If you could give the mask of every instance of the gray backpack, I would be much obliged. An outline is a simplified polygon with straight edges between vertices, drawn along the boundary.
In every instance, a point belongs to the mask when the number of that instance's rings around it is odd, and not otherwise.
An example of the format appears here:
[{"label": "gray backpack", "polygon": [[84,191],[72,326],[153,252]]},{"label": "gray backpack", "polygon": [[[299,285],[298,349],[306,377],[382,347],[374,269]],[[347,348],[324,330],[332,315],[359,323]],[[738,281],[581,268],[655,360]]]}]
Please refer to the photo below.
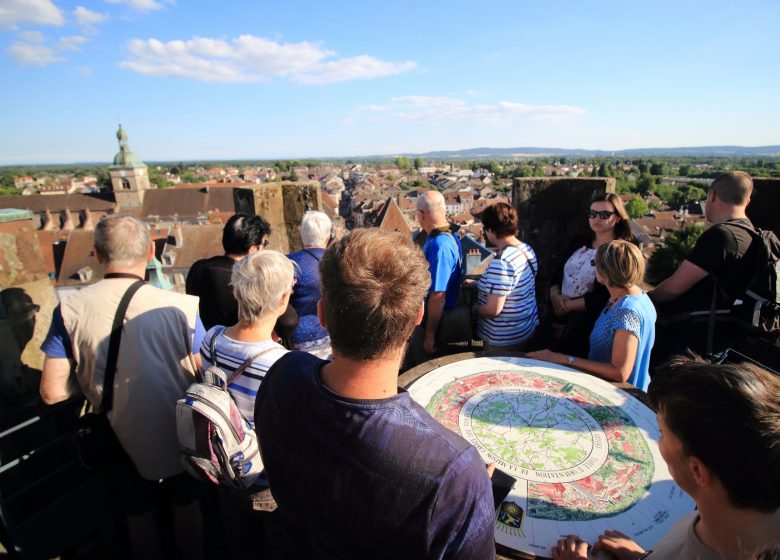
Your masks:
[{"label": "gray backpack", "polygon": [[197,478],[216,484],[243,489],[249,489],[262,472],[263,468],[256,435],[249,421],[243,417],[226,387],[237,378],[261,355],[273,349],[269,348],[245,360],[229,378],[222,369],[217,366],[216,339],[224,328],[213,334],[210,346],[212,364],[206,370],[199,381],[190,386],[183,397],[177,401],[177,429],[181,456],[185,469]]}]

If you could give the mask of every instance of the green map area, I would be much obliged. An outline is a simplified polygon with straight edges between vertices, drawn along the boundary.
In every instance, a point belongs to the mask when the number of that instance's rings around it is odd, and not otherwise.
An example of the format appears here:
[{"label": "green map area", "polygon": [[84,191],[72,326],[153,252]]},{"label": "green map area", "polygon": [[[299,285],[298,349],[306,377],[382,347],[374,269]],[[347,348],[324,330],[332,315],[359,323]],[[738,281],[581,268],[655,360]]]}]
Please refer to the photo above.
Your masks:
[{"label": "green map area", "polygon": [[527,469],[561,471],[574,467],[587,457],[593,445],[590,429],[577,412],[565,407],[560,398],[531,392],[507,393],[493,394],[480,402],[471,414],[471,425],[475,435],[485,447],[509,463]]}]

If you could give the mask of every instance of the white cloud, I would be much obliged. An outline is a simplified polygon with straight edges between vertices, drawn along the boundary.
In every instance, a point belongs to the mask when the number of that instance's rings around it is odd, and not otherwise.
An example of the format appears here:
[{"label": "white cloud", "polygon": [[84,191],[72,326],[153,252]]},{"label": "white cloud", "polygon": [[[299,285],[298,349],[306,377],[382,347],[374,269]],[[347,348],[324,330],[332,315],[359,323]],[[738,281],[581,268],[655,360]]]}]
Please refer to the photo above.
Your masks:
[{"label": "white cloud", "polygon": [[31,65],[43,67],[53,63],[65,60],[56,54],[54,50],[42,44],[25,42],[16,42],[11,44],[7,51],[12,57],[22,64],[27,65]]},{"label": "white cloud", "polygon": [[161,9],[163,5],[155,0],[106,0],[106,2],[113,4],[124,4],[140,12],[147,12]]},{"label": "white cloud", "polygon": [[59,39],[56,48],[61,50],[76,51],[80,50],[80,47],[87,42],[87,38],[83,36],[64,36]]},{"label": "white cloud", "polygon": [[568,122],[584,114],[584,108],[567,105],[535,105],[501,100],[498,104],[470,104],[463,100],[445,96],[403,96],[392,98],[389,103],[381,105],[373,104],[356,107],[356,113],[380,113],[387,116],[387,118],[418,122],[441,122],[466,121],[503,126],[514,121],[543,122],[552,124]]},{"label": "white cloud", "polygon": [[25,42],[34,43],[43,43],[45,39],[44,33],[37,31],[27,31],[19,33],[19,37]]},{"label": "white cloud", "polygon": [[382,61],[367,55],[330,60],[336,53],[309,42],[283,44],[272,40],[251,35],[242,35],[229,41],[207,38],[195,38],[185,41],[171,41],[164,43],[156,39],[136,39],[128,42],[129,59],[122,62],[120,67],[147,75],[180,77],[206,82],[265,82],[277,77],[286,77],[293,81],[304,84],[322,84],[359,79],[369,79],[397,74],[413,69],[417,65],[410,61],[399,63]]},{"label": "white cloud", "polygon": [[108,15],[92,11],[82,6],[77,6],[73,11],[73,15],[78,25],[84,27],[90,27],[108,20]]},{"label": "white cloud", "polygon": [[0,29],[16,29],[18,23],[31,23],[43,25],[54,25],[58,26],[63,25],[65,21],[63,15],[54,3],[50,0],[3,0],[0,4]]},{"label": "white cloud", "polygon": [[88,66],[78,66],[76,69],[79,74],[86,76],[88,76],[92,74],[92,68]]}]

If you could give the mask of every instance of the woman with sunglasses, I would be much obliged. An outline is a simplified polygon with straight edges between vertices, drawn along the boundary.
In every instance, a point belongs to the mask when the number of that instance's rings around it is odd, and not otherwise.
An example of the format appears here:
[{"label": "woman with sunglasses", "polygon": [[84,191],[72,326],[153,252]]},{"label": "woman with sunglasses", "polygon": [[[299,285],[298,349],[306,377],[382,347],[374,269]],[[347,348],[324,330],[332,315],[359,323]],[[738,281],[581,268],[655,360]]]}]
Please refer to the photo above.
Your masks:
[{"label": "woman with sunglasses", "polygon": [[549,292],[554,314],[551,326],[551,347],[558,351],[576,355],[588,355],[588,336],[598,316],[609,298],[609,294],[606,287],[596,281],[596,275],[594,258],[599,247],[616,239],[632,241],[633,237],[630,230],[628,214],[619,195],[612,193],[606,193],[596,197],[591,204],[587,214],[590,231],[586,234],[575,238],[570,244],[565,254],[565,258],[552,278],[557,278],[557,282],[551,286]]},{"label": "woman with sunglasses", "polygon": [[656,311],[648,296],[639,286],[644,277],[645,261],[638,247],[632,243],[622,240],[615,240],[600,246],[595,255],[596,279],[608,289],[609,298],[597,320],[590,335],[590,348],[587,359],[548,350],[527,353],[528,357],[573,367],[613,382],[628,382],[646,392],[649,382],[649,360],[655,337]]}]

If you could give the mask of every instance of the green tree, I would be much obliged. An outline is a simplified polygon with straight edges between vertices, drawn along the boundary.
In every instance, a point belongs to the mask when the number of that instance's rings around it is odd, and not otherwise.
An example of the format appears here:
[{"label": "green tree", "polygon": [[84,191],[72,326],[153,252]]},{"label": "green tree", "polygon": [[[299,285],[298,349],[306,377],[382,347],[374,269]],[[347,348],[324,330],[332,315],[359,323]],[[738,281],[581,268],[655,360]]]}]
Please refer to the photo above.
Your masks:
[{"label": "green tree", "polygon": [[411,168],[411,165],[407,157],[403,156],[399,156],[395,158],[394,162],[397,167],[402,170],[406,170]]},{"label": "green tree", "polygon": [[690,252],[698,239],[705,229],[704,223],[692,223],[684,226],[680,229],[669,234],[658,246],[649,260],[646,278],[650,284],[656,285],[673,274]]},{"label": "green tree", "polygon": [[625,208],[629,216],[633,219],[641,218],[646,215],[649,211],[647,203],[640,197],[635,197],[630,200],[626,203]]},{"label": "green tree", "polygon": [[414,168],[417,170],[424,166],[424,160],[420,157],[419,156],[414,158]]},{"label": "green tree", "polygon": [[645,196],[650,193],[655,191],[656,186],[655,179],[648,175],[643,175],[637,180],[635,190],[639,195]]}]

